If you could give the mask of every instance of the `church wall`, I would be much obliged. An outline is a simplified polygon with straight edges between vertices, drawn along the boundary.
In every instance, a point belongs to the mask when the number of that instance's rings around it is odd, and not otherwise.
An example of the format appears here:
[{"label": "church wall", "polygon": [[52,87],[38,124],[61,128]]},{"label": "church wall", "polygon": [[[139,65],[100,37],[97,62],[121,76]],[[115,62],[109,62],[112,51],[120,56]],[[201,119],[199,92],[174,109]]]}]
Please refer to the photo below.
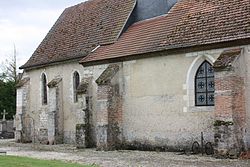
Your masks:
[{"label": "church wall", "polygon": [[[81,104],[77,103],[74,103],[73,88],[73,73],[77,70],[80,75],[80,81],[84,77],[90,75],[91,71],[85,70],[82,66],[77,63],[70,63],[66,64],[63,64],[55,66],[51,66],[44,68],[32,70],[27,72],[27,74],[30,78],[30,102],[29,100],[30,105],[29,112],[31,116],[35,119],[35,126],[37,130],[37,138],[39,134],[39,130],[43,129],[47,129],[48,122],[49,104],[49,87],[48,90],[48,105],[42,105],[41,92],[41,74],[44,73],[46,74],[48,83],[53,79],[58,77],[62,79],[62,86],[63,90],[61,90],[62,93],[60,98],[62,103],[59,108],[59,112],[63,112],[64,122],[59,124],[64,127],[60,128],[64,130],[64,140],[63,138],[64,143],[75,143],[75,138],[76,124],[80,124],[84,122],[84,118],[82,116]],[[93,119],[96,117],[94,115]]]},{"label": "church wall", "polygon": [[[197,69],[204,60],[208,60],[212,63],[222,53],[222,49],[199,52],[194,52],[185,54],[169,55],[162,53],[151,58],[141,59],[119,63],[120,68],[119,72],[112,81],[112,85],[118,85],[122,103],[119,107],[121,111],[121,129],[122,139],[121,141],[124,146],[147,147],[162,147],[170,149],[175,149],[186,147],[190,147],[195,140],[200,141],[201,133],[203,131],[205,141],[213,142],[214,138],[213,126],[214,120],[214,107],[194,107],[194,95],[190,92],[195,91],[193,87],[189,85],[193,79],[192,70]],[[62,78],[62,103],[60,109],[64,114],[63,124],[64,134],[64,143],[75,143],[75,137],[76,125],[84,123],[81,112],[81,104],[73,102],[73,82],[72,78],[75,71],[79,71],[80,79],[91,77],[90,88],[88,95],[90,98],[90,109],[92,112],[93,140],[97,136],[96,131],[99,117],[97,115],[99,107],[97,101],[97,91],[98,87],[95,81],[108,66],[107,64],[87,67],[83,67],[77,63],[68,63],[29,71],[25,73],[30,79],[30,90],[29,115],[36,120],[35,125],[38,136],[39,129],[47,129],[49,105],[42,106],[41,93],[41,75],[44,71],[48,82],[57,77]],[[249,142],[250,116],[249,110],[250,106],[249,100],[246,100],[247,116],[247,133],[246,137]],[[249,67],[247,64],[245,69],[240,69],[241,73],[248,72],[245,79],[247,83],[246,90],[250,89],[249,76]],[[244,61],[239,61],[248,63],[248,57],[249,53],[246,48],[244,54]],[[249,94],[250,91],[246,91],[249,99]]]},{"label": "church wall", "polygon": [[[197,59],[206,59],[207,56],[215,60],[223,50],[213,50],[211,51],[197,52],[185,54],[173,55],[166,55],[150,58],[126,62],[123,65],[124,94],[123,115],[123,134],[125,144],[132,145],[156,146],[177,149],[175,148],[191,147],[191,143],[196,140],[200,142],[201,132],[204,132],[204,137],[206,141],[213,142],[214,137],[213,135],[214,107],[196,107],[191,105],[190,101],[194,100],[194,96],[188,95],[189,88],[187,80],[189,76],[188,72],[193,62]],[[198,65],[196,65],[198,70]]]}]

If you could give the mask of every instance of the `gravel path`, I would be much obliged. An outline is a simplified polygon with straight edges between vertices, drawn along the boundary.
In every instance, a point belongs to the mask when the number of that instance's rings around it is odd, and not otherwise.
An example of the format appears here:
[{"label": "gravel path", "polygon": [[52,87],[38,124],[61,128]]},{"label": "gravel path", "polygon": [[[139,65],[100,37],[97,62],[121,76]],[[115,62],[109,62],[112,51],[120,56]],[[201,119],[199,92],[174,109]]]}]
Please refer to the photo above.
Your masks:
[{"label": "gravel path", "polygon": [[178,155],[177,153],[165,152],[154,152],[132,151],[116,151],[106,152],[96,151],[93,149],[77,150],[71,145],[63,145],[49,146],[43,145],[23,144],[19,144],[15,143],[11,140],[0,140],[0,151],[7,151],[7,155],[22,156],[36,158],[40,159],[61,160],[69,162],[75,162],[83,164],[96,164],[102,167],[250,167],[250,160],[226,160],[216,159],[212,157],[203,156],[199,155]]}]

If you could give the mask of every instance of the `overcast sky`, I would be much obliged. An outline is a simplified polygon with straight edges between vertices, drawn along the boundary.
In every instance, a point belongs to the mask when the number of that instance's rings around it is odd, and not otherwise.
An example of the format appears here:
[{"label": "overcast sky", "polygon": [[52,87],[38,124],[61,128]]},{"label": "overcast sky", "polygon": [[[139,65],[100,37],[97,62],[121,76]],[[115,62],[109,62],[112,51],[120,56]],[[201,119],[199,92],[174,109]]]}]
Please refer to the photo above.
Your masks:
[{"label": "overcast sky", "polygon": [[18,66],[23,65],[29,58],[38,46],[65,8],[85,1],[86,0],[0,0],[0,62],[4,61],[9,55],[13,55],[13,49],[15,44],[17,52],[17,56]]}]

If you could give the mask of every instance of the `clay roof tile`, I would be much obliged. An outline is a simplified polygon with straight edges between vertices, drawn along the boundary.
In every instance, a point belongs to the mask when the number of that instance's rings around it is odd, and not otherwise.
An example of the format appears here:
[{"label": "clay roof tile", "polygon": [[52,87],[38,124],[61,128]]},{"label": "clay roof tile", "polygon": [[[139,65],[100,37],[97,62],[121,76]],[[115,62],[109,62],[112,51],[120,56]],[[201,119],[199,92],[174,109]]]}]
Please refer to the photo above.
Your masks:
[{"label": "clay roof tile", "polygon": [[46,65],[62,61],[82,58],[88,54],[92,50],[97,46],[103,44],[110,44],[116,41],[125,24],[135,5],[135,0],[90,0],[83,3],[65,9],[54,25],[39,46],[35,51],[31,57],[21,68],[21,69],[37,67],[38,66]]},{"label": "clay roof tile", "polygon": [[90,54],[79,62],[85,65],[93,64],[107,61],[112,59],[123,58],[133,56],[139,58],[142,54],[158,51],[175,49],[189,47],[206,45],[244,39],[250,39],[250,5],[249,0],[181,0],[175,4],[175,5],[166,15],[134,24],[120,37],[118,41],[113,44],[99,47],[95,52]]}]

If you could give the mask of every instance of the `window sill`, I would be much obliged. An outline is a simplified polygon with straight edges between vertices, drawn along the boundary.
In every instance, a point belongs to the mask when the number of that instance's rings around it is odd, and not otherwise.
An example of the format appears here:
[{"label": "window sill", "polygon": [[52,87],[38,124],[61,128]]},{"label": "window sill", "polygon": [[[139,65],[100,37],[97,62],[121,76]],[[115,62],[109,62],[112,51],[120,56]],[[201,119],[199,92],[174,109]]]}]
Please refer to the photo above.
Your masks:
[{"label": "window sill", "polygon": [[212,112],[216,109],[215,108],[214,106],[189,106],[191,107],[187,107],[184,111],[189,112]]}]

